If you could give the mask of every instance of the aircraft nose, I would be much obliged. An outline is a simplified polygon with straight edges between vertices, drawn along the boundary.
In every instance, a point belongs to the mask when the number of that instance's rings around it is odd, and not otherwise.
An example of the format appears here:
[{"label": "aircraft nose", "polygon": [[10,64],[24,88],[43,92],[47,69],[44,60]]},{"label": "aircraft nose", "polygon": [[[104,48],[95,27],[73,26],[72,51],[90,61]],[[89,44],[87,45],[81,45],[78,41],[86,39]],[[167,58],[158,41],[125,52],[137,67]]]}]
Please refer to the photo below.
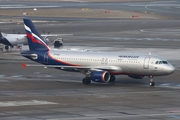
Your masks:
[{"label": "aircraft nose", "polygon": [[175,70],[175,69],[172,65],[168,67],[167,72],[168,74],[172,74]]}]

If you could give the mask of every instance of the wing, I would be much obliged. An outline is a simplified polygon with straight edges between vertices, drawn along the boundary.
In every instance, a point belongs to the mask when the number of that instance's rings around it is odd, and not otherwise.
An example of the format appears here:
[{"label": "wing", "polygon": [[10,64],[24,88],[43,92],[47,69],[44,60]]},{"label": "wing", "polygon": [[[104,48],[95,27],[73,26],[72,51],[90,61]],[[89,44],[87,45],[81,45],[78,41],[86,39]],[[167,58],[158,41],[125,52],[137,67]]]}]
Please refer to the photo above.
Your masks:
[{"label": "wing", "polygon": [[29,67],[37,67],[52,68],[58,68],[63,70],[68,69],[73,69],[79,71],[89,70],[90,71],[96,71],[103,70],[110,71],[121,70],[121,68],[116,66],[68,66],[54,65],[42,65],[36,64],[38,65],[34,64],[28,64],[22,63],[22,68]]}]

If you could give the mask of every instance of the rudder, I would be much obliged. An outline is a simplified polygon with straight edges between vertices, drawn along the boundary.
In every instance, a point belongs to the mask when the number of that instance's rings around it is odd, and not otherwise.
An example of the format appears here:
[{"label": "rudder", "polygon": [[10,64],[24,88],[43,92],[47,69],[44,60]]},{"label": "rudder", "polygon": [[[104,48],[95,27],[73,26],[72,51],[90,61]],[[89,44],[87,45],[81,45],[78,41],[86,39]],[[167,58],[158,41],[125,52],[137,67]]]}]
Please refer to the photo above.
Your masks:
[{"label": "rudder", "polygon": [[28,40],[29,48],[31,51],[49,51],[50,49],[47,45],[43,40],[42,36],[40,34],[36,29],[34,25],[30,19],[23,19],[24,23],[25,31],[26,31],[26,35]]}]

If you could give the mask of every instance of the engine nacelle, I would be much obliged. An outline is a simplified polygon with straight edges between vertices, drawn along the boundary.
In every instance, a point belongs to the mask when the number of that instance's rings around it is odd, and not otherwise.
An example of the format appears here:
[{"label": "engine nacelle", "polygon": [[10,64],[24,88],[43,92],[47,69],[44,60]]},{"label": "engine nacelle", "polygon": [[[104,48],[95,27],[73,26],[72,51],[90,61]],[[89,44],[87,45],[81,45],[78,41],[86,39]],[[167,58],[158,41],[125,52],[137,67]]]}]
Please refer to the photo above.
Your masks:
[{"label": "engine nacelle", "polygon": [[136,79],[142,79],[146,76],[138,75],[127,75],[130,77]]},{"label": "engine nacelle", "polygon": [[92,71],[90,75],[90,79],[95,82],[108,82],[110,80],[110,76],[111,76],[109,72],[107,71]]}]

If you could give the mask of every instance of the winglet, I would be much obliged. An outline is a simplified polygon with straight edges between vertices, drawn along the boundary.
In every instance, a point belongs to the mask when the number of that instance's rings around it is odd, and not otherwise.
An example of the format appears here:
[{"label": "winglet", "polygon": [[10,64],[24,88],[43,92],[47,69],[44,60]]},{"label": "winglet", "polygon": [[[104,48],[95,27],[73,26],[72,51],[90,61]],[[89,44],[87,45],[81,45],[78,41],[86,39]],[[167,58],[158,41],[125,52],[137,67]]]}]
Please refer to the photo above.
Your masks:
[{"label": "winglet", "polygon": [[22,68],[25,68],[27,65],[24,63],[22,63]]}]

